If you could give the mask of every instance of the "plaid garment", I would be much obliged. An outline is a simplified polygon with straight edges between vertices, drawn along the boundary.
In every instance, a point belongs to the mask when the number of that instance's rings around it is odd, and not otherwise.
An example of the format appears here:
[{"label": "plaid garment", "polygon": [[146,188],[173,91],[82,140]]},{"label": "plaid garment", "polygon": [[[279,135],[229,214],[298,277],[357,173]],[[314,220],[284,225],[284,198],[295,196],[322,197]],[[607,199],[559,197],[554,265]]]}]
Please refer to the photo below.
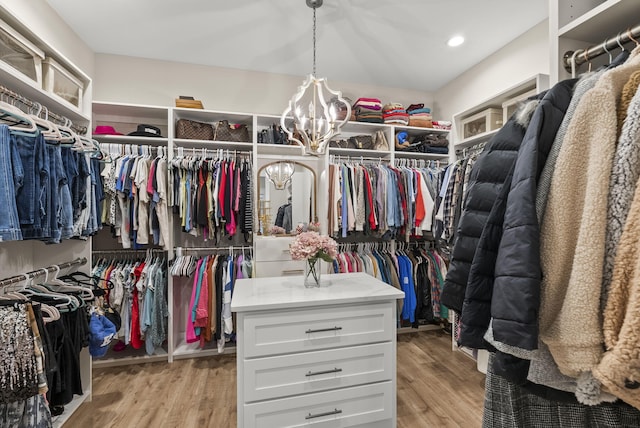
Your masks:
[{"label": "plaid garment", "polygon": [[492,373],[493,354],[490,354],[485,387],[485,396],[483,420],[483,428],[623,428],[640,427],[640,410],[619,401],[615,403],[605,403],[594,406],[589,406],[577,403],[568,403],[551,401],[527,392],[520,387]]},{"label": "plaid garment", "polygon": [[458,167],[458,163],[457,163],[450,166],[452,169],[449,176],[449,180],[446,192],[444,198],[444,204],[443,208],[444,212],[443,218],[443,222],[445,226],[443,233],[443,238],[448,241],[452,243],[453,234],[453,230],[450,228],[451,220],[455,211],[455,207],[453,206],[453,202],[455,197],[454,190],[455,183],[455,179]]}]

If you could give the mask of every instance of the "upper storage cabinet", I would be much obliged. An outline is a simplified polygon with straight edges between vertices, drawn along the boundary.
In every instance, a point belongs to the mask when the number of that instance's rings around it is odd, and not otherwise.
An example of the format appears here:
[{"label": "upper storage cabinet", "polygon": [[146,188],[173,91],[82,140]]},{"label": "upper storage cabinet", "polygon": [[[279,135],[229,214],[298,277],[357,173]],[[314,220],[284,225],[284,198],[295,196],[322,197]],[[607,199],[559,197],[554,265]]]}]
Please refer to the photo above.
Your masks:
[{"label": "upper storage cabinet", "polygon": [[0,85],[31,101],[39,103],[47,111],[66,117],[79,127],[88,127],[90,120],[91,102],[91,79],[87,74],[61,54],[57,46],[52,46],[43,40],[29,28],[29,22],[22,22],[11,14],[6,6],[0,6]]},{"label": "upper storage cabinet", "polygon": [[521,101],[549,88],[549,75],[537,74],[519,83],[468,109],[454,115],[453,119],[455,134],[454,146],[457,151],[488,141],[497,132],[513,113]]},{"label": "upper storage cabinet", "polygon": [[[565,69],[562,58],[566,53],[580,49],[586,49],[624,32],[629,28],[640,24],[640,2],[636,0],[550,0],[549,5],[550,44],[551,62],[551,84],[569,77],[570,73]],[[608,55],[603,55],[593,60],[591,67],[595,68],[608,62]],[[615,56],[620,50],[616,49],[611,53]],[[587,70],[586,65],[580,71]]]}]

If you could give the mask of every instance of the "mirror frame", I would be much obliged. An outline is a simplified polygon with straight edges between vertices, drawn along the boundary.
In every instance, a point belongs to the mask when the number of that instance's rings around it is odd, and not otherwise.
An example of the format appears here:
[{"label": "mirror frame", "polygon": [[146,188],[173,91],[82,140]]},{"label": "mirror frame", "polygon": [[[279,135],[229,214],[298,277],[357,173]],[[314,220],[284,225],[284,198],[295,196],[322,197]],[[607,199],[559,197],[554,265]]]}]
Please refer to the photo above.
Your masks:
[{"label": "mirror frame", "polygon": [[[308,165],[299,161],[291,160],[277,160],[279,161],[270,162],[265,164],[260,167],[257,173],[257,193],[256,216],[256,222],[259,231],[260,227],[260,203],[261,187],[260,180],[261,174],[268,166],[282,162],[288,162],[302,167],[310,171],[312,175],[313,181],[313,217],[312,221],[316,221],[318,217],[317,208],[317,195],[318,187],[316,177],[316,171]],[[270,235],[266,232],[259,236],[270,236],[281,237],[294,236],[295,233],[276,235]],[[265,172],[265,178],[268,179]]]}]

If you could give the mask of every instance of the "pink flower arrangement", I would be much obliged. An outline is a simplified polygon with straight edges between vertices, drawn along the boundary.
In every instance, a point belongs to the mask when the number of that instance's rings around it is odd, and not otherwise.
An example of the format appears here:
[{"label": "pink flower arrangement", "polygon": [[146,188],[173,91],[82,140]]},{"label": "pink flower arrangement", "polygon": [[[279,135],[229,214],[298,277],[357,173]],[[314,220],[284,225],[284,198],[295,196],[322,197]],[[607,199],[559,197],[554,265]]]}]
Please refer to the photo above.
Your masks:
[{"label": "pink flower arrangement", "polygon": [[321,236],[318,232],[313,231],[304,232],[297,235],[290,246],[290,252],[293,260],[315,260],[319,258],[327,262],[331,262],[337,257],[337,244],[335,240],[325,235]]}]

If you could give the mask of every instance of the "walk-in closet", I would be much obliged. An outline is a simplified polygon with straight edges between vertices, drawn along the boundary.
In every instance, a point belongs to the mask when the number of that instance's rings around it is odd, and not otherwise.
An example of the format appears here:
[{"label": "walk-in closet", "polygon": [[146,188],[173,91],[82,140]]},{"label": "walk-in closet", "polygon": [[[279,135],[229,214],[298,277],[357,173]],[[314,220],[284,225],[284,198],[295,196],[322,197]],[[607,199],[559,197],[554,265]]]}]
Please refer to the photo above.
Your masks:
[{"label": "walk-in closet", "polygon": [[344,1],[332,0],[111,2],[58,0],[0,0],[0,428],[148,427],[274,428],[303,426],[380,428],[493,427],[640,427],[639,247],[640,206],[640,5],[636,0]]}]

